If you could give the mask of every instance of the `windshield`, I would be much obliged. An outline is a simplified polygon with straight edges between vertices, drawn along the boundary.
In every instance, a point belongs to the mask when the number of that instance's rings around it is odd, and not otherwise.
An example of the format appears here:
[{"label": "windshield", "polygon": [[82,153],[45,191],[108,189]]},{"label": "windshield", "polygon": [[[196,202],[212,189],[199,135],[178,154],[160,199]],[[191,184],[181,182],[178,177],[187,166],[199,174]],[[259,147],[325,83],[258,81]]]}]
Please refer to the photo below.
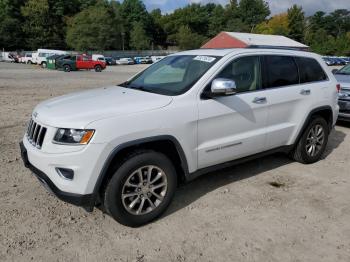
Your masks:
[{"label": "windshield", "polygon": [[122,84],[121,86],[128,88],[138,89],[143,91],[172,96],[182,94],[189,90],[219,59],[219,57],[205,56],[177,55],[179,56],[171,56],[167,57],[153,65],[130,80]]},{"label": "windshield", "polygon": [[337,71],[336,74],[341,74],[350,75],[350,64],[346,66]]}]

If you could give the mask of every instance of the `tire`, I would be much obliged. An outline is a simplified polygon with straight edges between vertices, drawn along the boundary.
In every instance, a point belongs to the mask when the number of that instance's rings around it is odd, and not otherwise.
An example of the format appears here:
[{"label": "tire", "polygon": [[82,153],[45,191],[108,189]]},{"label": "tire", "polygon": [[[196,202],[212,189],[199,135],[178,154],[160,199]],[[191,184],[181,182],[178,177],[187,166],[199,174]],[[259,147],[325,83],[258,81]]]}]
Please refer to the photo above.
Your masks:
[{"label": "tire", "polygon": [[71,70],[71,69],[70,65],[64,65],[63,68],[64,72],[70,72]]},{"label": "tire", "polygon": [[[320,160],[325,150],[328,141],[329,131],[329,126],[324,118],[319,116],[315,116],[317,117],[312,118],[306,129],[305,129],[296,146],[291,153],[292,158],[296,161],[305,164],[309,164],[314,163]],[[323,136],[320,134],[315,136],[311,133],[318,133],[317,128],[322,128],[322,132]],[[315,143],[314,147],[311,146]],[[319,138],[323,137],[323,140]],[[315,152],[313,149],[311,148],[315,148]]]},{"label": "tire", "polygon": [[[171,202],[175,192],[177,184],[177,175],[172,163],[166,156],[160,153],[152,151],[138,151],[129,156],[117,169],[114,173],[106,188],[104,195],[104,206],[107,212],[118,222],[126,226],[137,227],[148,223],[154,220],[163,213]],[[151,174],[150,179],[147,179],[149,170]],[[138,170],[141,170],[142,182]],[[131,197],[124,197],[129,194]],[[146,182],[151,180],[151,184]],[[152,200],[153,207],[150,205]],[[151,166],[153,169],[147,169]],[[142,203],[141,211],[139,211]]]},{"label": "tire", "polygon": [[95,72],[101,72],[102,71],[102,67],[100,65],[96,65],[94,69],[95,69]]},{"label": "tire", "polygon": [[47,63],[46,62],[42,62],[41,66],[43,67],[41,68],[47,68]]}]

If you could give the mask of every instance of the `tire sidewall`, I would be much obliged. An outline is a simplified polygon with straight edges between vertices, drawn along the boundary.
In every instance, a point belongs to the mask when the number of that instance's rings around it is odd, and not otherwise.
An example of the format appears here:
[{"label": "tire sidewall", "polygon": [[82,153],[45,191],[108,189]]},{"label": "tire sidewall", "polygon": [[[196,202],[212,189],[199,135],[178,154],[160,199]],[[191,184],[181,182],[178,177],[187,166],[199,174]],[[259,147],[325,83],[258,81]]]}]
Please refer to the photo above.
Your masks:
[{"label": "tire sidewall", "polygon": [[102,67],[98,65],[96,66],[95,67],[95,71],[97,72],[101,72],[102,71]]},{"label": "tire sidewall", "polygon": [[70,66],[69,65],[65,65],[64,68],[64,72],[70,72],[71,70]]},{"label": "tire sidewall", "polygon": [[[322,156],[324,152],[328,142],[329,131],[327,122],[322,118],[318,117],[313,119],[307,127],[301,138],[301,156],[305,163],[313,163],[318,161]],[[307,137],[310,131],[315,125],[321,125],[323,128],[325,133],[324,136],[324,141],[321,150],[314,156],[313,157],[308,155],[306,151],[306,147]]]},{"label": "tire sidewall", "polygon": [[[170,203],[176,190],[177,180],[176,172],[172,164],[168,158],[161,153],[153,152],[147,152],[135,156],[129,159],[120,166],[115,172],[107,187],[105,194],[105,205],[106,209],[112,216],[115,219],[120,223],[127,226],[137,227],[145,224],[159,217],[166,209]],[[154,165],[160,167],[166,175],[167,179],[167,192],[161,204],[156,209],[149,213],[144,215],[131,215],[124,207],[121,197],[123,186],[130,174],[139,168],[148,165]]]}]

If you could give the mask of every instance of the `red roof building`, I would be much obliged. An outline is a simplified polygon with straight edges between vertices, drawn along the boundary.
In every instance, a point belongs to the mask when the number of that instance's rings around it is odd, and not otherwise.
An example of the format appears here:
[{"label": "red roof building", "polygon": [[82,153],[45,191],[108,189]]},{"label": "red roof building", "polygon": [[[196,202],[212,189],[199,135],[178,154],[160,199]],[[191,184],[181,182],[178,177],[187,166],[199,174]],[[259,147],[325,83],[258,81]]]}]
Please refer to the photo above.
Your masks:
[{"label": "red roof building", "polygon": [[286,37],[285,36],[275,35],[252,34],[248,33],[226,32],[222,32],[215,37],[207,42],[202,48],[218,49],[219,48],[236,48],[259,47],[266,47],[293,48],[303,50],[308,50],[309,47],[303,44]]}]

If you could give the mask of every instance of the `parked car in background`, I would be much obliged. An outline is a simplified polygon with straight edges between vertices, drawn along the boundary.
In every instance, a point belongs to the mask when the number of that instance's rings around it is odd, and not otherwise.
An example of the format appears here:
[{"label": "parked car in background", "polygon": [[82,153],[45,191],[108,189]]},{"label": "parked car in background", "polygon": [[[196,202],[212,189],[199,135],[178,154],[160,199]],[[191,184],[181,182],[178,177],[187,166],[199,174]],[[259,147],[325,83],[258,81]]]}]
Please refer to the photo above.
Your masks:
[{"label": "parked car in background", "polygon": [[340,85],[340,91],[338,95],[338,102],[340,109],[339,115],[338,119],[341,120],[350,121],[350,64],[349,64],[338,70],[336,68],[332,71]]},{"label": "parked car in background", "polygon": [[155,63],[161,60],[167,56],[152,56],[151,58],[153,63]]},{"label": "parked car in background", "polygon": [[59,50],[43,49],[38,49],[36,53],[32,55],[32,62],[36,64],[42,66],[40,67],[46,68],[47,66],[47,57],[54,55],[66,55],[67,53],[68,52]]},{"label": "parked car in background", "polygon": [[78,55],[74,56],[66,57],[65,59],[61,59],[57,61],[57,68],[62,70],[66,72],[75,71],[83,69],[88,70],[94,69],[96,72],[100,72],[106,68],[106,63],[102,61],[98,61],[92,60],[92,56],[82,55]]},{"label": "parked car in background", "polygon": [[32,60],[33,60],[32,53],[25,53],[23,57],[21,57],[20,62],[23,63],[27,64],[31,64],[33,63]]},{"label": "parked car in background", "polygon": [[148,62],[148,60],[144,57],[134,57],[135,64],[147,64]]},{"label": "parked car in background", "polygon": [[332,66],[336,65],[336,64],[335,60],[332,59],[328,57],[323,57],[323,59],[328,66]]},{"label": "parked car in background", "polygon": [[149,56],[144,57],[145,61],[146,59],[146,64],[152,64],[153,62],[152,58]]},{"label": "parked car in background", "polygon": [[105,57],[105,61],[107,65],[116,65],[116,60],[111,57]]},{"label": "parked car in background", "polygon": [[134,60],[131,58],[121,58],[117,60],[116,59],[116,64],[119,65],[131,65],[135,64]]}]

